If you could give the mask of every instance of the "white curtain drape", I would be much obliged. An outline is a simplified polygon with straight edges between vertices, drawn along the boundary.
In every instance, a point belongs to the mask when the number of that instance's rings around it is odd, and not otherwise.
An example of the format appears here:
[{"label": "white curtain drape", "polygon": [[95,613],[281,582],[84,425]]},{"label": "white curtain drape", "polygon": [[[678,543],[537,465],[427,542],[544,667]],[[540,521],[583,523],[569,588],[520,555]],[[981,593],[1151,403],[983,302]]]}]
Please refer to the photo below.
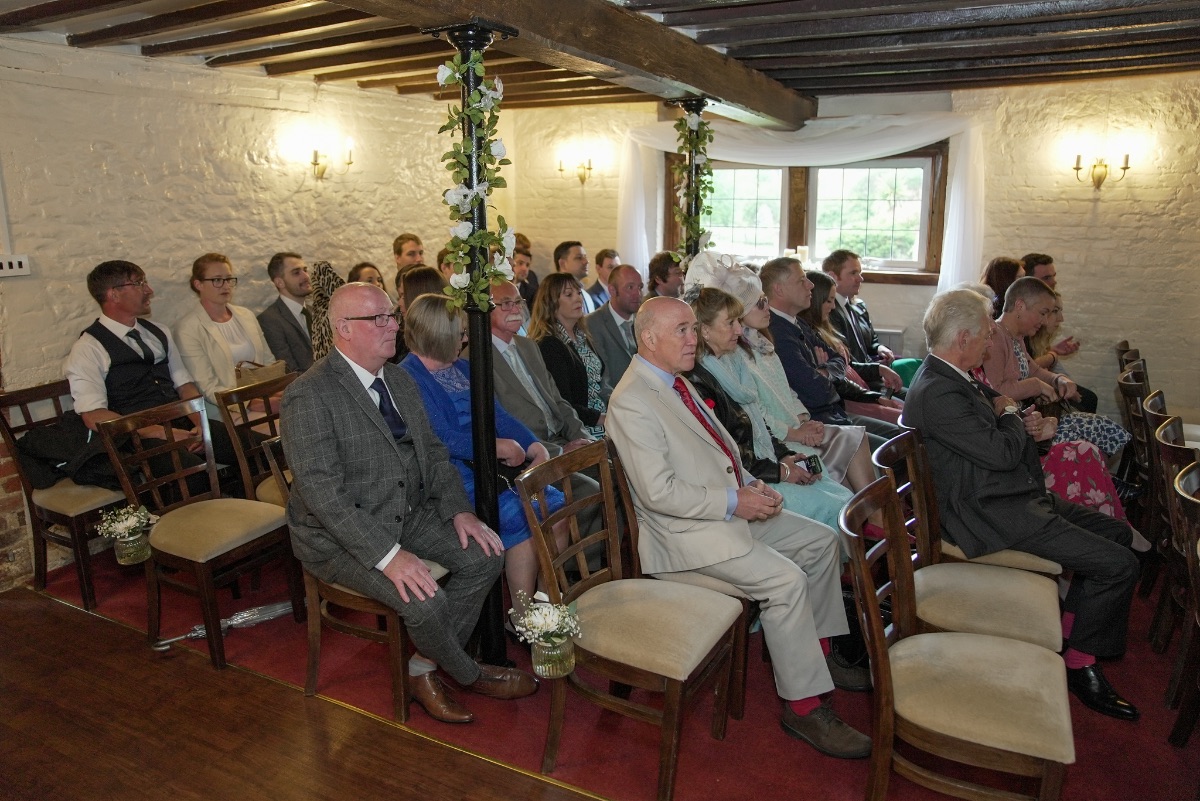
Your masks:
[{"label": "white curtain drape", "polygon": [[[983,197],[982,133],[978,125],[965,116],[944,111],[903,115],[872,115],[811,120],[797,132],[768,131],[725,120],[713,120],[714,139],[706,151],[712,160],[776,167],[801,166],[809,167],[830,166],[892,156],[949,138],[950,142],[946,220],[939,290],[977,278],[982,265]],[[635,129],[627,134],[623,150],[618,195],[618,247],[626,263],[646,265],[659,243],[659,213],[663,200],[664,152],[677,150],[677,135],[670,120]]]}]

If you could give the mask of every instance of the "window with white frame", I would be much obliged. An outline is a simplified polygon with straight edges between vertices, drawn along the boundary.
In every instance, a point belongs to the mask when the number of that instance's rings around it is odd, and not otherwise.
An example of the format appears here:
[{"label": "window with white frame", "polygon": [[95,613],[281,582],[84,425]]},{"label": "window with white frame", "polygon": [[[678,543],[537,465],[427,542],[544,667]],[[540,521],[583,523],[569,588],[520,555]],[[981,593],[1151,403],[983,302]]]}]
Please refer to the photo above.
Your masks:
[{"label": "window with white frame", "polygon": [[782,252],[784,237],[784,170],[780,168],[767,168],[714,164],[713,179],[713,191],[706,202],[712,213],[702,215],[701,226],[710,233],[712,245],[719,252],[733,254],[740,257],[772,258]]}]

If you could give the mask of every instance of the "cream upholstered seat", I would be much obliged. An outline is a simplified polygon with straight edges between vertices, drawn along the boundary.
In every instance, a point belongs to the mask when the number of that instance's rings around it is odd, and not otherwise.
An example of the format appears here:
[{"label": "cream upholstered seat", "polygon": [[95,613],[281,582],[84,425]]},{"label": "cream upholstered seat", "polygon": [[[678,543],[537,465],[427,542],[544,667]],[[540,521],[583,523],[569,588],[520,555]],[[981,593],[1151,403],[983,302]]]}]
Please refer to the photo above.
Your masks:
[{"label": "cream upholstered seat", "polygon": [[[716,694],[710,731],[714,739],[724,739],[736,629],[744,615],[740,600],[700,587],[627,575],[619,540],[620,518],[606,443],[601,440],[526,470],[516,481],[537,550],[542,580],[552,603],[575,603],[583,635],[574,641],[577,665],[607,683],[607,687],[586,682],[577,670],[565,679],[551,680],[551,714],[541,772],[553,771],[564,719],[566,687],[606,709],[661,726],[657,799],[667,801],[672,798],[683,716],[682,705],[715,684]],[[570,480],[573,473],[594,470],[600,481],[600,491],[586,497],[575,497]],[[633,701],[628,693],[632,687],[663,694],[662,708]],[[545,490],[556,485],[567,498],[564,507],[547,516],[538,511],[549,509]],[[552,528],[561,521],[570,529],[561,548]],[[599,527],[583,525],[600,508]],[[602,548],[598,566],[593,570],[588,558]]]},{"label": "cream upholstered seat", "polygon": [[942,557],[950,561],[959,561],[1004,567],[1052,576],[1062,575],[1062,568],[1060,564],[1025,552],[1006,549],[970,559],[959,546],[941,538],[939,544]]},{"label": "cream upholstered seat", "polygon": [[[284,563],[295,619],[302,622],[305,614],[299,565],[292,554],[284,510],[280,506],[250,500],[221,498],[203,396],[165,405],[100,423],[98,428],[130,504],[144,503],[160,517],[150,534],[151,558],[146,561],[148,622],[147,636],[152,644],[159,638],[162,583],[199,598],[212,664],[219,669],[226,666],[216,588],[236,582],[239,576],[278,559]],[[203,463],[188,466],[190,452],[202,449]],[[181,419],[192,425],[188,417],[201,421],[198,430],[177,428]],[[175,468],[165,475],[153,467],[162,458]],[[144,440],[141,431],[155,429],[154,439]],[[163,428],[163,440],[158,439],[158,427]]]},{"label": "cream upholstered seat", "polygon": [[[866,797],[869,801],[883,801],[892,769],[920,785],[958,798],[1050,801],[1060,797],[1066,766],[1075,760],[1065,665],[1057,654],[1034,644],[994,636],[956,632],[923,633],[917,615],[910,543],[892,476],[885,475],[855,495],[842,512],[841,529],[849,550],[857,606],[870,658],[874,705],[871,760]],[[1026,795],[939,773],[943,766],[911,751],[1004,773],[1037,778],[1038,793]],[[867,549],[862,533],[867,520],[877,513],[883,514],[885,538]],[[891,621],[885,628],[880,602],[891,601]],[[877,582],[885,560],[887,582]],[[909,746],[903,754],[897,750],[897,740]]]},{"label": "cream upholstered seat", "polygon": [[[71,400],[68,381],[61,380],[40,386],[0,393],[0,434],[10,454],[30,511],[29,521],[33,536],[34,588],[45,589],[47,572],[47,543],[51,542],[71,550],[79,583],[83,607],[89,611],[96,606],[91,570],[88,542],[97,535],[94,528],[101,511],[124,501],[124,493],[95,486],[77,484],[67,477],[44,489],[35,489],[17,454],[17,441],[29,431],[61,422]],[[54,526],[61,526],[67,534],[56,532]]]},{"label": "cream upholstered seat", "polygon": [[216,399],[223,424],[235,451],[243,489],[244,497],[283,506],[275,482],[271,480],[270,469],[262,445],[264,440],[278,436],[279,396],[299,374],[294,372],[282,376],[217,392]]},{"label": "cream upholstered seat", "polygon": [[[263,502],[285,507],[287,502],[286,497],[280,490],[278,482],[274,480],[262,480],[255,489],[256,499]],[[290,484],[292,478],[290,470],[285,470],[285,480]]]},{"label": "cream upholstered seat", "polygon": [[[986,563],[945,561],[935,533],[941,530],[936,498],[931,482],[927,456],[918,431],[908,430],[879,447],[873,456],[876,465],[892,477],[907,532],[916,543],[915,555],[914,596],[917,617],[926,631],[951,631],[991,635],[1024,641],[1058,652],[1062,647],[1061,620],[1057,583],[1044,575]],[[1017,550],[1002,553],[1017,555]]]}]

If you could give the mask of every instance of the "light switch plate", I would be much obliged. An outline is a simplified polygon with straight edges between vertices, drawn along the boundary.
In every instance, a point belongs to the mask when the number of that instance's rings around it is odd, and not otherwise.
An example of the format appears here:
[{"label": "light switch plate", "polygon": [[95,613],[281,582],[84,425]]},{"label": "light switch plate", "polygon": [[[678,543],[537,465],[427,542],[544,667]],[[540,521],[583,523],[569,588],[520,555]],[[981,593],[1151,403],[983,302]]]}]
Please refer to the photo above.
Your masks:
[{"label": "light switch plate", "polygon": [[25,255],[0,255],[0,277],[5,277],[21,275],[30,275],[31,271],[30,258]]}]

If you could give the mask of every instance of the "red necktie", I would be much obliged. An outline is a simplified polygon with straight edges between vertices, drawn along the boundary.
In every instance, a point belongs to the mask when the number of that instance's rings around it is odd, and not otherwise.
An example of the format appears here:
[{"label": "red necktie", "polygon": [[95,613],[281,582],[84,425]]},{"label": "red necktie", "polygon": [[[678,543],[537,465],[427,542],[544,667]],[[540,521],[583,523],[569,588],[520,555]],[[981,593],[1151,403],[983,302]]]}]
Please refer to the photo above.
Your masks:
[{"label": "red necktie", "polygon": [[709,434],[725,454],[729,460],[733,469],[733,473],[739,487],[743,486],[740,466],[723,438],[712,425],[696,404],[682,377],[676,376],[673,387],[680,397],[683,403]]}]

